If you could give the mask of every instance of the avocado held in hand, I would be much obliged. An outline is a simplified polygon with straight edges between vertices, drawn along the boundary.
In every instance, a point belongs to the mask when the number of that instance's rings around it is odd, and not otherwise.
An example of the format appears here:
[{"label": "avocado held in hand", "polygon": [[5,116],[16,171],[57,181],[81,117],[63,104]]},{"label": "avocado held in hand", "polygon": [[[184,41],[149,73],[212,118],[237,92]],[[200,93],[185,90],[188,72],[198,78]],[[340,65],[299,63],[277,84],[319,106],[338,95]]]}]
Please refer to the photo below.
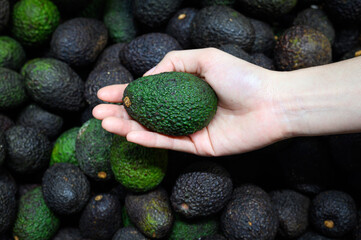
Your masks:
[{"label": "avocado held in hand", "polygon": [[217,96],[211,87],[203,80],[191,74],[178,72],[166,72],[158,74],[139,78],[128,85],[124,91],[123,102],[126,110],[131,117],[152,131],[168,135],[177,136],[182,136],[191,134],[202,129],[207,126],[215,114],[217,109]]}]

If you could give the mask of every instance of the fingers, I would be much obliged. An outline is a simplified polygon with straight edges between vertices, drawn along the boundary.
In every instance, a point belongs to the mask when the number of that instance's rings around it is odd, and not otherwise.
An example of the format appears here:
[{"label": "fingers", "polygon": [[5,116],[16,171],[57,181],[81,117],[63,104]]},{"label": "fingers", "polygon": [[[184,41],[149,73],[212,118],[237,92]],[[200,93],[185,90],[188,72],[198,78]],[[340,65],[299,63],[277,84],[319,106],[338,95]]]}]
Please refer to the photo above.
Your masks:
[{"label": "fingers", "polygon": [[98,98],[104,101],[109,102],[121,102],[123,97],[123,93],[125,89],[128,84],[119,84],[115,85],[112,85],[101,88],[97,93]]},{"label": "fingers", "polygon": [[126,120],[130,120],[131,118],[126,111],[124,107],[124,106],[115,105],[111,104],[100,104],[93,108],[93,109],[92,113],[94,117],[100,120],[104,119],[108,117],[116,117],[121,118]]},{"label": "fingers", "polygon": [[128,120],[115,117],[108,117],[102,120],[102,127],[106,130],[112,133],[117,134],[122,136],[126,136],[129,132],[134,131],[144,131],[147,129],[135,121],[133,120]]},{"label": "fingers", "polygon": [[209,59],[213,59],[213,55],[218,51],[210,47],[205,49],[187,50],[177,51],[173,51],[169,52],[157,66],[151,69],[143,75],[145,76],[159,73],[172,71],[192,73],[197,75],[204,76],[205,72],[210,65],[206,65],[209,63]]},{"label": "fingers", "polygon": [[182,151],[192,153],[196,153],[196,149],[195,146],[189,137],[183,136],[185,137],[175,137],[167,136],[160,134],[148,131],[133,131],[128,133],[126,137],[128,141],[147,147],[158,148],[168,149],[178,151]]}]

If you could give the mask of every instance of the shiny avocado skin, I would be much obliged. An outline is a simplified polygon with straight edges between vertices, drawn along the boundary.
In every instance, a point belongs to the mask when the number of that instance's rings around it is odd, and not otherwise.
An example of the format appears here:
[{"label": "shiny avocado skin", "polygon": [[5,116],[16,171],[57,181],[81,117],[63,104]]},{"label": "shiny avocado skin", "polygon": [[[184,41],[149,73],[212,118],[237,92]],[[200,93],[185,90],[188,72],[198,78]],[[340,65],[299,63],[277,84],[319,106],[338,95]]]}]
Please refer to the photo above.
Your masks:
[{"label": "shiny avocado skin", "polygon": [[206,127],[215,114],[217,107],[217,96],[210,86],[203,80],[191,74],[174,72],[169,72],[140,78],[130,83],[125,90],[123,100],[125,108],[129,115],[150,130],[168,135],[179,136],[191,134]]}]

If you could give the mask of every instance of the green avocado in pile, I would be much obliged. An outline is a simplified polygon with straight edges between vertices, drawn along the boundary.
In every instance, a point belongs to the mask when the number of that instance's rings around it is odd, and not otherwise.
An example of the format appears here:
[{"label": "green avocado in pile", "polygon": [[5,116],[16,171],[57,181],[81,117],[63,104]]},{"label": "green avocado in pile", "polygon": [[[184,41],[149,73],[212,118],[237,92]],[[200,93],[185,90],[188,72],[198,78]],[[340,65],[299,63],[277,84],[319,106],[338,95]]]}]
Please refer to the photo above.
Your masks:
[{"label": "green avocado in pile", "polygon": [[168,72],[140,78],[130,83],[124,91],[123,104],[129,115],[150,130],[168,135],[179,136],[192,134],[206,127],[216,113],[218,100],[216,95],[210,85],[203,80],[191,74],[175,72]]}]

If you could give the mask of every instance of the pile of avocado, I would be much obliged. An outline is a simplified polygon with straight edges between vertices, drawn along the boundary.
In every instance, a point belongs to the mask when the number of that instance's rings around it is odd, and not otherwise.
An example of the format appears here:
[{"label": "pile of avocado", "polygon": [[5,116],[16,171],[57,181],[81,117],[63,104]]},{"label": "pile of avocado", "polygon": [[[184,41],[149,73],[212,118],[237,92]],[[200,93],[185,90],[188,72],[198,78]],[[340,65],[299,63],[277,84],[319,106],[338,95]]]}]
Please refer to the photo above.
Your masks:
[{"label": "pile of avocado", "polygon": [[361,133],[291,139],[245,154],[213,158],[162,149],[147,148],[130,142],[103,129],[101,121],[92,117],[92,110],[96,105],[106,103],[96,97],[97,91],[104,86],[129,83],[122,102],[129,115],[150,130],[173,136],[185,136],[206,127],[217,110],[217,97],[213,89],[203,80],[192,74],[174,72],[142,77],[144,73],[156,65],[169,51],[213,47],[239,58],[270,70],[287,71],[326,64],[360,56],[361,44],[361,0],[75,0],[0,0],[0,240],[145,240],[149,239],[190,240],[361,240]]}]

